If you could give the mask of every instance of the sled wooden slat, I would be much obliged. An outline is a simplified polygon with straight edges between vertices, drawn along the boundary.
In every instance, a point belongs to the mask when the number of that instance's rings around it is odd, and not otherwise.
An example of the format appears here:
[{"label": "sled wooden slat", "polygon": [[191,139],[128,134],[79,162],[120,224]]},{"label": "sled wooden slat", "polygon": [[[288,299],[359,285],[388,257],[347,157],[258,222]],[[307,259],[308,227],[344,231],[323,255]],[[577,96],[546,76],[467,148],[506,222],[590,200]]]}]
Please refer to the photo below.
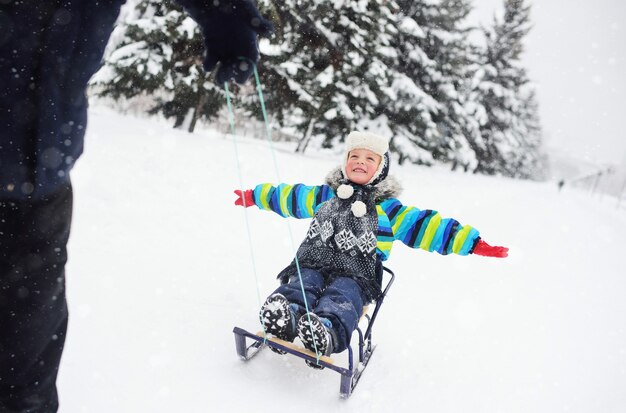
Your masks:
[{"label": "sled wooden slat", "polygon": [[[290,342],[274,337],[267,337],[267,340],[279,344],[297,352],[307,355],[314,358],[317,358],[317,356],[314,352]],[[329,364],[335,364],[332,358],[328,356],[320,356],[320,360],[325,362]],[[264,334],[262,330],[261,332],[257,332],[257,336],[264,338]]]}]

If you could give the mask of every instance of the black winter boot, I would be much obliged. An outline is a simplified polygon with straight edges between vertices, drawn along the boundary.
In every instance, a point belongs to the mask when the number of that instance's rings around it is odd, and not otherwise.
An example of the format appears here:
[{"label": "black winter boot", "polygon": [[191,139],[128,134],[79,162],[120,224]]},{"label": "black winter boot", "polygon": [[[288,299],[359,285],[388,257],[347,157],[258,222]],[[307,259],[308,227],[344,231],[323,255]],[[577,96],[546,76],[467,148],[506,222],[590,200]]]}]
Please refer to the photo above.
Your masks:
[{"label": "black winter boot", "polygon": [[[327,319],[321,318],[314,313],[310,312],[300,317],[297,330],[299,337],[305,348],[319,355],[328,356],[333,353],[334,345],[332,323]],[[304,360],[309,367],[317,369],[323,369],[324,367],[308,360]]]},{"label": "black winter boot", "polygon": [[[261,321],[264,328],[265,333],[286,341],[292,342],[297,335],[296,326],[296,321],[295,316],[288,300],[282,294],[276,293],[268,297],[261,309],[260,314]],[[279,354],[285,354],[285,352],[270,346],[271,350]]]}]

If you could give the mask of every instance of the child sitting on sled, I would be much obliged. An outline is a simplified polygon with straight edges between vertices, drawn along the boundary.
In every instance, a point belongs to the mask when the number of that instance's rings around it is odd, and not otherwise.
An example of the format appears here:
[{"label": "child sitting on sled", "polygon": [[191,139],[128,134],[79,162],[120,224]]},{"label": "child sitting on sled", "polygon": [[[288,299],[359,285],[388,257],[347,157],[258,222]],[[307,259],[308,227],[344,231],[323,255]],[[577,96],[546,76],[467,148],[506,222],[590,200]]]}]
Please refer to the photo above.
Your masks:
[{"label": "child sitting on sled", "polygon": [[[288,341],[299,338],[307,349],[321,355],[341,352],[348,347],[352,333],[356,328],[364,306],[377,299],[381,293],[382,263],[389,257],[393,241],[399,240],[411,247],[445,255],[451,253],[462,255],[472,254],[495,257],[506,257],[508,249],[504,247],[493,247],[482,241],[477,230],[468,225],[462,226],[455,219],[443,219],[436,211],[405,206],[396,198],[401,190],[397,180],[388,175],[390,163],[387,138],[372,133],[354,131],[347,136],[342,164],[330,172],[324,185],[313,186],[280,184],[277,188],[269,184],[261,184],[252,189],[235,192],[239,197],[234,204],[249,207],[254,205],[263,210],[272,211],[284,217],[313,218],[305,238],[297,252],[297,259],[278,274],[281,284],[267,299],[259,312],[266,334]],[[306,314],[303,289],[310,312]],[[306,361],[309,366],[319,368],[317,364]]]}]

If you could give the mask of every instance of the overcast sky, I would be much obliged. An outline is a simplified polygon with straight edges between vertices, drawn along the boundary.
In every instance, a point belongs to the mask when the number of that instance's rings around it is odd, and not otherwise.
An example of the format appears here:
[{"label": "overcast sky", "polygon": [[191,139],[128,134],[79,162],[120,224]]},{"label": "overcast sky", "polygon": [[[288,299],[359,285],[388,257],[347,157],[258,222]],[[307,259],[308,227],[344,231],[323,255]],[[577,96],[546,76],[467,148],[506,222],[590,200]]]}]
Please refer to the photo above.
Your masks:
[{"label": "overcast sky", "polygon": [[[617,163],[626,162],[626,43],[626,0],[531,0],[531,18],[534,26],[525,43],[526,51],[523,59],[537,90],[546,144],[551,149],[569,153],[576,157],[600,163]],[[471,20],[487,24],[492,21],[494,13],[502,14],[504,0],[474,0],[475,9]]]}]

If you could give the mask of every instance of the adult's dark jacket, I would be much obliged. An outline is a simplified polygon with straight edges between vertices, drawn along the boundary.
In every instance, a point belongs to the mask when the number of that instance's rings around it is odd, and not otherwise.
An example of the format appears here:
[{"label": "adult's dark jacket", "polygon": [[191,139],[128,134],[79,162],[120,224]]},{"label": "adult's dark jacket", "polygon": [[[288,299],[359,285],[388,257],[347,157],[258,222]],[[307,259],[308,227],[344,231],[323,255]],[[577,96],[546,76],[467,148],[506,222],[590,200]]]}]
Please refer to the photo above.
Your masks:
[{"label": "adult's dark jacket", "polygon": [[[82,152],[87,116],[86,86],[90,78],[98,69],[107,43],[124,0],[0,0],[0,199],[37,199],[54,192],[69,181],[69,172]],[[208,53],[205,57],[205,66],[208,70],[233,51],[254,61],[258,59],[256,36],[261,22],[265,29],[272,26],[260,17],[251,0],[177,0],[202,28]]]}]

